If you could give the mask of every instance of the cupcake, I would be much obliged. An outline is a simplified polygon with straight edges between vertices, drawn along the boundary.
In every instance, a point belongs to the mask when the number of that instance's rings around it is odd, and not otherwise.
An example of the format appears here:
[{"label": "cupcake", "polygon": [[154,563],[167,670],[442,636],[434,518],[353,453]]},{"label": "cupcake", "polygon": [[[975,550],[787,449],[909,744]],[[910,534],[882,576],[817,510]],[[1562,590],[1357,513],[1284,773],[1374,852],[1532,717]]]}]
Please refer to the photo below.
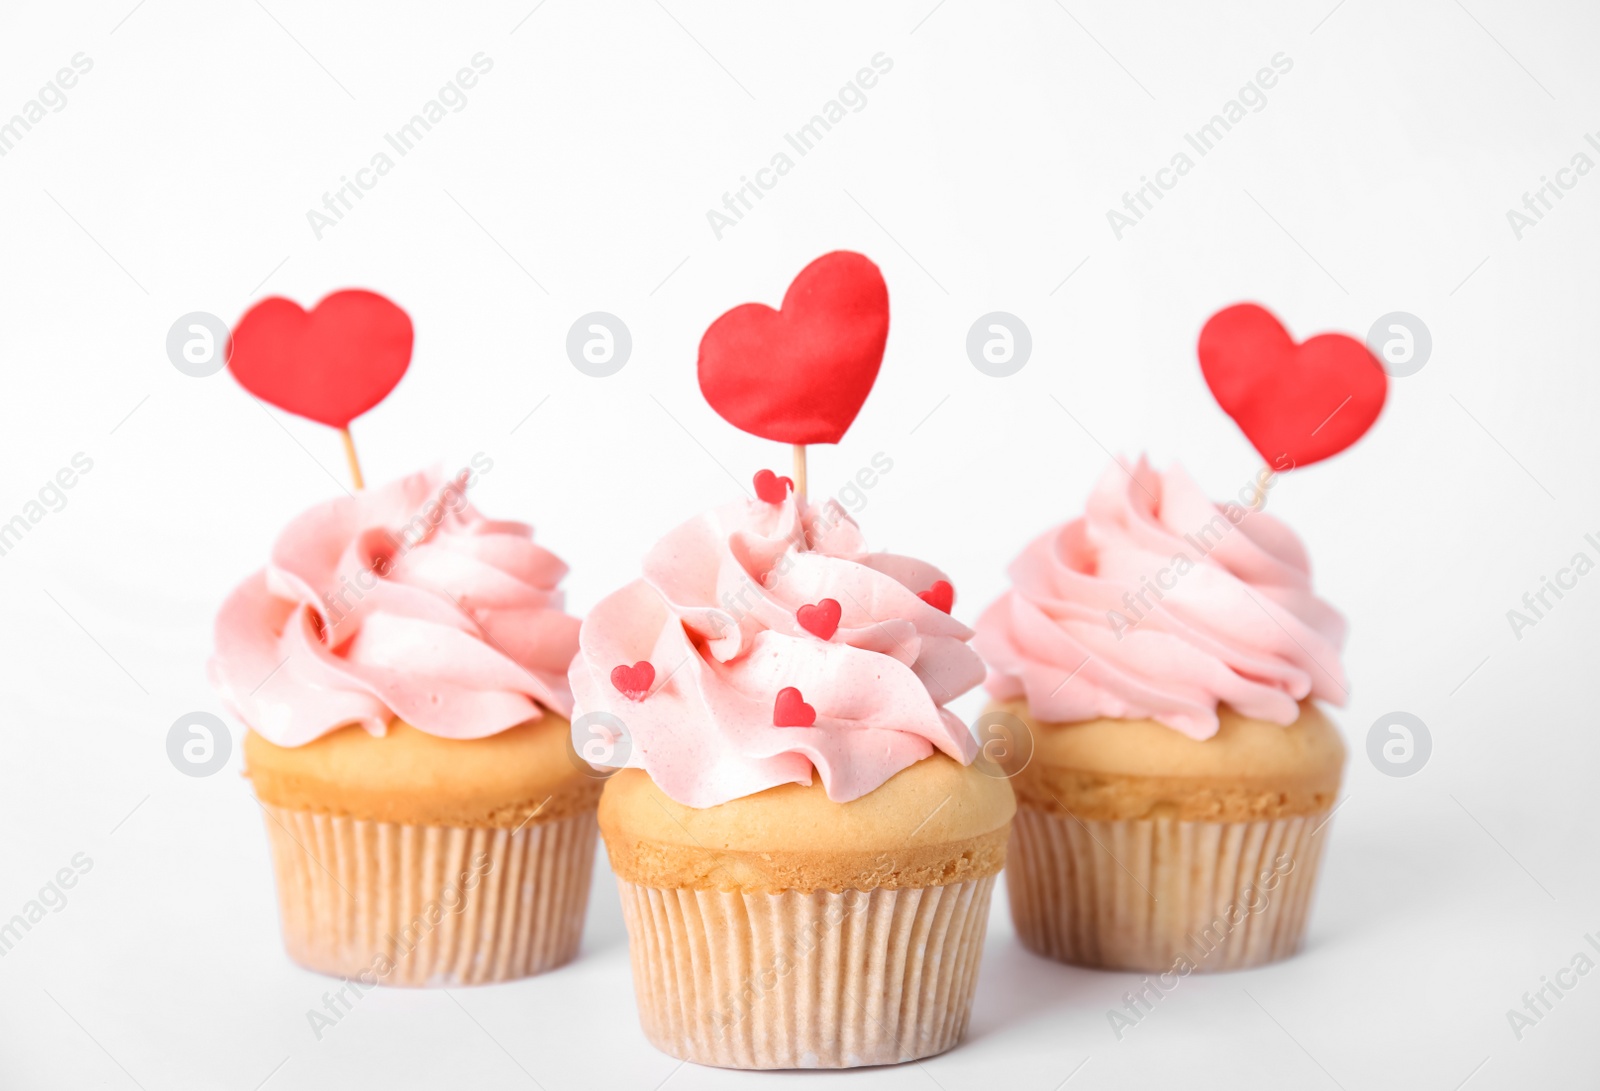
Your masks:
[{"label": "cupcake", "polygon": [[1329,818],[1336,804],[1346,752],[1339,733],[1316,702],[1343,703],[1347,688],[1339,657],[1346,627],[1340,615],[1313,594],[1305,547],[1282,522],[1249,506],[1214,504],[1180,468],[1156,472],[1143,459],[1131,473],[1114,465],[1099,479],[1083,516],[1041,535],[1010,565],[1011,588],[982,614],[974,643],[989,665],[990,720],[1012,724],[1029,740],[1010,766],[1019,807],[1006,884],[1020,941],[1037,954],[1087,967],[1183,973],[1257,966],[1293,954],[1301,945]]},{"label": "cupcake", "polygon": [[564,674],[577,648],[578,620],[562,612],[564,563],[534,543],[529,525],[486,519],[466,499],[475,473],[447,480],[435,471],[316,506],[291,522],[273,546],[269,563],[230,594],[217,619],[211,680],[230,710],[246,725],[245,767],[264,815],[276,873],[284,940],[291,958],[307,968],[373,985],[454,985],[501,981],[538,973],[572,959],[579,945],[597,833],[595,812],[600,784],[569,752],[571,696]]},{"label": "cupcake", "polygon": [[967,1027],[993,883],[1003,864],[1014,800],[1007,780],[974,767],[975,739],[945,704],[982,681],[983,665],[967,643],[972,632],[950,615],[952,588],[942,572],[919,560],[868,551],[858,527],[835,502],[808,504],[785,490],[781,499],[739,501],[694,518],[667,535],[645,558],[642,578],[601,601],[584,621],[572,670],[575,749],[620,770],[605,782],[599,822],[622,898],[642,1028],[659,1050],[690,1061],[740,1069],[833,1068],[900,1062],[939,1053],[957,1044]]}]

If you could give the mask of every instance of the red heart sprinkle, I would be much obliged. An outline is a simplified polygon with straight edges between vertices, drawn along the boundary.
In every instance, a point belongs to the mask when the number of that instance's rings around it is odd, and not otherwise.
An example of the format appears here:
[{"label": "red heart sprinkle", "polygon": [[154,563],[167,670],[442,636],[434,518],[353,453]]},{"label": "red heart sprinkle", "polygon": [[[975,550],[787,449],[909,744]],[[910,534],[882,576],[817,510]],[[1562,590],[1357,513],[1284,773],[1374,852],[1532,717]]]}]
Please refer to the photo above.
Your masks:
[{"label": "red heart sprinkle", "polygon": [[816,718],[815,708],[804,702],[800,691],[793,687],[786,687],[777,694],[774,708],[773,719],[774,726],[783,727],[809,727],[814,725]]},{"label": "red heart sprinkle", "polygon": [[757,472],[753,479],[754,488],[759,499],[767,503],[774,504],[781,503],[786,497],[793,486],[793,481],[787,476],[780,477],[770,470],[764,469]]},{"label": "red heart sprinkle", "polygon": [[631,666],[619,665],[613,668],[610,676],[613,686],[627,698],[634,701],[640,701],[648,695],[655,678],[655,669],[650,661],[640,661]]},{"label": "red heart sprinkle", "polygon": [[826,641],[837,631],[842,612],[839,602],[831,598],[825,598],[815,605],[802,605],[796,612],[796,618],[799,625],[820,639]]},{"label": "red heart sprinkle", "polygon": [[919,593],[919,597],[928,604],[948,614],[951,610],[954,596],[953,587],[947,580],[936,580],[928,590]]}]

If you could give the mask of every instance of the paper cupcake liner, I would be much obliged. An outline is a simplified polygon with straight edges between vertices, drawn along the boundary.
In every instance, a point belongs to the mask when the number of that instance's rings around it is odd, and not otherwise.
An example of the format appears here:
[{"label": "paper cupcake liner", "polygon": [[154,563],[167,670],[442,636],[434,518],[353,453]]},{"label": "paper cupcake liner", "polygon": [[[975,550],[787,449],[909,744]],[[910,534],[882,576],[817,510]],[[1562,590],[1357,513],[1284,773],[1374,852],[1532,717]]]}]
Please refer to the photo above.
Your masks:
[{"label": "paper cupcake liner", "polygon": [[1083,822],[1070,815],[1019,806],[1007,858],[1007,893],[1020,942],[1035,952],[1060,961],[1099,968],[1182,973],[1246,968],[1289,957],[1301,946],[1325,837],[1327,813],[1271,820],[1225,823],[1157,819]]},{"label": "paper cupcake liner", "polygon": [[941,1053],[959,1043],[968,1024],[994,880],[993,876],[945,886],[841,892],[744,893],[641,887],[619,879],[641,1021],[647,1037],[665,1053],[697,1063],[738,1069],[839,1068],[902,1062]]},{"label": "paper cupcake liner", "polygon": [[598,827],[592,810],[518,829],[436,827],[365,821],[263,804],[276,874],[284,940],[290,957],[309,969],[358,981],[361,985],[450,986],[506,981],[539,973],[570,961],[578,950],[587,902]]}]

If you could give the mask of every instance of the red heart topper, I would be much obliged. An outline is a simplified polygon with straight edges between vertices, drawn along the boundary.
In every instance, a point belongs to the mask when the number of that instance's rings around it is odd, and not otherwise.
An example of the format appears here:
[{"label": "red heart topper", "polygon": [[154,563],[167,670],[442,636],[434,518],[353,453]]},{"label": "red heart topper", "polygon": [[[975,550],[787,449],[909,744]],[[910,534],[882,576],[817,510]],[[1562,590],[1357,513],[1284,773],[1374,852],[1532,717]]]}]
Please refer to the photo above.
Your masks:
[{"label": "red heart topper", "polygon": [[758,303],[745,303],[721,315],[706,331],[699,346],[698,377],[705,398],[718,413],[736,427],[764,438],[791,444],[837,443],[855,418],[875,382],[885,349],[889,319],[887,287],[877,266],[861,254],[838,250],[814,260],[791,282],[779,311]]},{"label": "red heart topper", "polygon": [[1297,345],[1274,315],[1258,305],[1246,303],[1225,308],[1211,317],[1201,331],[1198,348],[1201,369],[1215,398],[1268,463],[1279,470],[1316,463],[1349,447],[1371,427],[1382,409],[1387,393],[1387,373],[1362,342],[1342,334],[1324,333]]},{"label": "red heart topper", "polygon": [[413,344],[413,326],[406,312],[383,296],[364,290],[342,290],[326,296],[309,312],[292,300],[275,296],[257,303],[234,325],[228,347],[230,371],[246,390],[281,409],[336,428],[345,428],[356,417],[377,405],[397,385],[409,366]]}]

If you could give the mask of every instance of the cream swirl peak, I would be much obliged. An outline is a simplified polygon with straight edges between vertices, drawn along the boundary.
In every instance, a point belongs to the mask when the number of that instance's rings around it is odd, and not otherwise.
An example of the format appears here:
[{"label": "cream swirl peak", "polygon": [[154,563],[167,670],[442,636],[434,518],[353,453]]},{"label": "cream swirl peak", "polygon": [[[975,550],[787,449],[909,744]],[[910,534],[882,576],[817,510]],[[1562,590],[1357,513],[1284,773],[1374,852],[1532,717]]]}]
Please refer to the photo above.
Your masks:
[{"label": "cream swirl peak", "polygon": [[1308,553],[1293,532],[1273,516],[1231,504],[1219,508],[1180,468],[1155,472],[1143,458],[1131,473],[1115,464],[1099,479],[1083,516],[1050,530],[1029,544],[1008,570],[1014,586],[981,615],[974,643],[990,666],[987,688],[999,699],[1026,698],[1035,717],[1054,723],[1102,718],[1152,718],[1196,739],[1208,739],[1218,731],[1217,705],[1225,703],[1244,715],[1287,725],[1299,716],[1299,701],[1311,695],[1343,705],[1347,686],[1340,659],[1345,619],[1312,593]]},{"label": "cream swirl peak", "polygon": [[[570,678],[575,700],[574,744],[583,753],[585,713],[608,713],[624,725],[629,747],[624,764],[645,770],[664,793],[685,806],[708,807],[786,783],[809,785],[819,773],[830,799],[841,803],[860,797],[937,749],[966,764],[977,755],[967,726],[943,706],[982,681],[984,667],[968,643],[973,632],[935,604],[949,588],[943,573],[923,561],[867,550],[859,528],[835,502],[804,505],[791,494],[779,502],[739,501],[702,514],[670,532],[645,558],[642,578],[601,600],[584,621]],[[807,709],[814,717],[809,726],[777,726],[803,719]],[[642,688],[633,665],[649,663]]]},{"label": "cream swirl peak", "polygon": [[555,555],[534,544],[528,524],[486,519],[466,499],[475,476],[469,470],[448,481],[433,470],[318,505],[292,520],[275,542],[268,565],[241,584],[226,600],[215,623],[215,652],[207,670],[213,685],[236,716],[268,740],[282,746],[300,746],[345,725],[357,724],[379,736],[395,716],[435,736],[463,739],[487,736],[541,716],[541,707],[569,715],[572,701],[564,673],[577,648],[578,619],[565,615],[559,582],[568,569]]}]

